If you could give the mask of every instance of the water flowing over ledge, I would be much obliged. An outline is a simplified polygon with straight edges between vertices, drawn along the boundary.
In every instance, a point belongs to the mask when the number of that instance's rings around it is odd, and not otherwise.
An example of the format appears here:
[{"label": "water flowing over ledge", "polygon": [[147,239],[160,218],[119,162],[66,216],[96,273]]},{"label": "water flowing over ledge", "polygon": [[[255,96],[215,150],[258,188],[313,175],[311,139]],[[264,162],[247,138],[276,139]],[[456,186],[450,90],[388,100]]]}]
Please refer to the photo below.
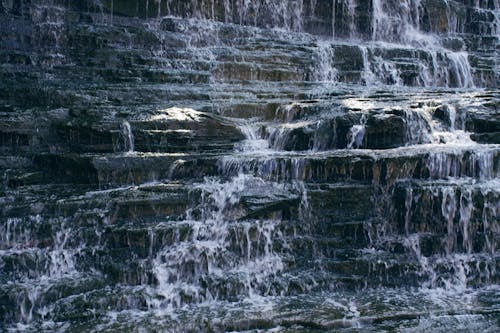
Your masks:
[{"label": "water flowing over ledge", "polygon": [[185,332],[230,331],[239,332],[394,331],[409,332],[457,330],[495,332],[499,330],[500,136],[498,48],[500,3],[495,0],[456,1],[434,0],[244,0],[24,0],[0,2],[0,176],[0,330],[10,332],[131,332],[152,331]]}]

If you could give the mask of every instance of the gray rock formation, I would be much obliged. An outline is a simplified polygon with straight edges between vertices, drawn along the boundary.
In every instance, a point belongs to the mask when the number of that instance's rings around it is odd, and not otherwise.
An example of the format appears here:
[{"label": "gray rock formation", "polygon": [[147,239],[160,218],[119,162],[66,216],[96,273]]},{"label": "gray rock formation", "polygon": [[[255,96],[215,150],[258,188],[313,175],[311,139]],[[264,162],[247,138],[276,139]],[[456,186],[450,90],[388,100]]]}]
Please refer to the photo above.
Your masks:
[{"label": "gray rock formation", "polygon": [[0,297],[0,330],[19,332],[159,332],[278,331],[292,332],[341,331],[473,331],[496,332],[499,328],[500,157],[499,68],[500,4],[498,0],[186,0],[0,0]]}]

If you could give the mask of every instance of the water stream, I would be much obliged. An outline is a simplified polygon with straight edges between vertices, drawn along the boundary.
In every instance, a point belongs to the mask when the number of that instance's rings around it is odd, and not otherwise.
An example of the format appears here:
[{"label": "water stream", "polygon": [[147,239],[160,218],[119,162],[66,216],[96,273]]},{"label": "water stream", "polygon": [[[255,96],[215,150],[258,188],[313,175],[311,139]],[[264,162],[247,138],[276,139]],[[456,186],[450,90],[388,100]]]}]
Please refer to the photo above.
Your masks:
[{"label": "water stream", "polygon": [[500,326],[499,252],[500,230],[500,164],[498,71],[499,1],[393,0],[260,0],[51,1],[37,0],[28,2],[0,1],[1,39],[0,144],[0,331],[13,332],[422,332],[497,332]]}]

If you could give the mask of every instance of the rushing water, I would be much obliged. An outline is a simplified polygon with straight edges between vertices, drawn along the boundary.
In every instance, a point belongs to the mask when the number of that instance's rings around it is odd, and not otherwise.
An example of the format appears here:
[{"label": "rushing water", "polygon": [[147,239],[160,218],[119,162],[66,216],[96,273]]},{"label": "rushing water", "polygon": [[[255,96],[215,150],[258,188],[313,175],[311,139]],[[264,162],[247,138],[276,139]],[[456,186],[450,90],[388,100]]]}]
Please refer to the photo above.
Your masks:
[{"label": "rushing water", "polygon": [[0,15],[13,29],[0,40],[6,46],[2,93],[1,156],[0,285],[0,330],[11,332],[208,332],[212,331],[251,332],[399,332],[498,331],[500,324],[499,254],[500,226],[500,143],[498,137],[497,52],[500,4],[496,1],[392,0],[295,0],[291,1],[203,0],[96,1],[75,2],[38,0],[21,5],[0,1]]}]

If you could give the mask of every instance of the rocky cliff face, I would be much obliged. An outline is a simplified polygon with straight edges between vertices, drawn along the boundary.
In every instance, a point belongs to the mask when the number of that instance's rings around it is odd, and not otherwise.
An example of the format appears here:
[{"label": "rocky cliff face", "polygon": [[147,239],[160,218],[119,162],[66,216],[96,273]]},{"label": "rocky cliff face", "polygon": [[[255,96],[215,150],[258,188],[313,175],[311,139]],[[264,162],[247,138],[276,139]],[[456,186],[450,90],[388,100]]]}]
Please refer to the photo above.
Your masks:
[{"label": "rocky cliff face", "polygon": [[287,1],[269,0],[0,0],[0,323],[0,330],[37,332],[44,331],[266,331],[312,332],[321,329],[387,331],[457,329],[495,331],[500,327],[498,306],[500,215],[500,135],[498,46],[500,27],[500,3],[496,0],[295,0]]}]

